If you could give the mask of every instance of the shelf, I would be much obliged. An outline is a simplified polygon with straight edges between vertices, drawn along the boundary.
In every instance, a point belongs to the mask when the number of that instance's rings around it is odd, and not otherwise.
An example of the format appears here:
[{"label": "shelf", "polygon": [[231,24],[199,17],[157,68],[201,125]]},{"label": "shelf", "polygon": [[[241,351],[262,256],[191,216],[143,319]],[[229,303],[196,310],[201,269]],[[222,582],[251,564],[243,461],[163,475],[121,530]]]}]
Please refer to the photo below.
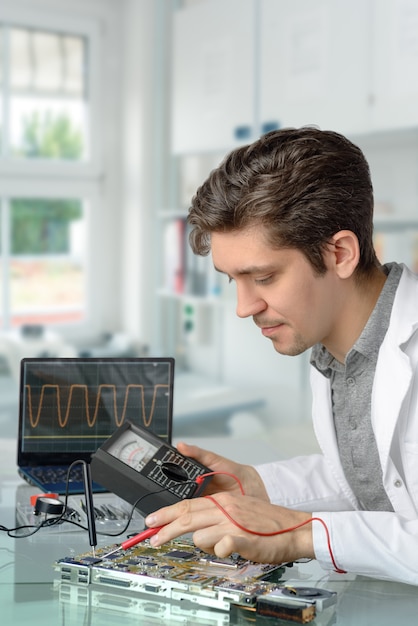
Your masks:
[{"label": "shelf", "polygon": [[389,148],[392,146],[418,145],[418,127],[414,126],[412,127],[402,127],[389,129],[375,130],[367,132],[352,134],[347,135],[350,140],[361,147],[366,146],[369,148]]},{"label": "shelf", "polygon": [[180,302],[187,302],[206,305],[217,306],[223,306],[223,301],[220,296],[198,295],[187,293],[178,293],[170,291],[162,288],[157,290],[157,295],[162,298],[177,300]]},{"label": "shelf", "polygon": [[418,230],[418,218],[408,217],[403,218],[399,216],[391,215],[390,216],[376,215],[374,221],[374,227],[375,231],[386,232],[391,232],[391,233],[404,231],[409,230]]},{"label": "shelf", "polygon": [[174,399],[173,415],[176,425],[198,420],[206,420],[217,417],[225,419],[236,413],[243,412],[257,411],[265,406],[265,399],[258,393],[250,389],[243,389],[213,381],[204,376],[200,376],[196,374],[184,372],[176,374],[175,381],[176,392]]}]

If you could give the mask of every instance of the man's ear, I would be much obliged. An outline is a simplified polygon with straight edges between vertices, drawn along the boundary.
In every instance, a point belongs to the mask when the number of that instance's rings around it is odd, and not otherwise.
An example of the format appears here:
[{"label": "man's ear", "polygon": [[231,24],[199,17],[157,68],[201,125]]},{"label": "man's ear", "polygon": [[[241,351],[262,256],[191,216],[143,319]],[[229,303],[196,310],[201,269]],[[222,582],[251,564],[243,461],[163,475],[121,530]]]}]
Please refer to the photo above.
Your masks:
[{"label": "man's ear", "polygon": [[357,236],[351,230],[342,230],[334,234],[329,243],[328,252],[329,257],[328,259],[338,276],[343,279],[349,278],[354,272],[358,265],[360,258],[360,250]]}]

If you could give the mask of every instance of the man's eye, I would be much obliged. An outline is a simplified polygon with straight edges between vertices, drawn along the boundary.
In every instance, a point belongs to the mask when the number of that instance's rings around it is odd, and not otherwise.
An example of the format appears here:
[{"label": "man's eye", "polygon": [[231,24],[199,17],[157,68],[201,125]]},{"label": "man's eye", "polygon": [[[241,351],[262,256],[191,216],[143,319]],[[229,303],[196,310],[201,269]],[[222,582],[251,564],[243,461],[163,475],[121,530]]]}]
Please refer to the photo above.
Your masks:
[{"label": "man's eye", "polygon": [[255,279],[255,283],[258,285],[263,285],[267,284],[272,281],[272,276],[266,276],[268,277],[259,278]]}]

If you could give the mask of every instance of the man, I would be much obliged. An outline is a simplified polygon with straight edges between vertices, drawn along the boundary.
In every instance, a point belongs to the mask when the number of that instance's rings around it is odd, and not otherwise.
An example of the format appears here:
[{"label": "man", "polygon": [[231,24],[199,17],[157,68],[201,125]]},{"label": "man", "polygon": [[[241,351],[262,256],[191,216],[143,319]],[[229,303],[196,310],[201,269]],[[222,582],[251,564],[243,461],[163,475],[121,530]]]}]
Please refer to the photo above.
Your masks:
[{"label": "man", "polygon": [[222,558],[234,552],[254,561],[282,563],[304,557],[316,558],[324,568],[418,584],[418,280],[405,266],[394,263],[383,266],[377,260],[372,241],[373,195],[368,165],[361,151],[340,134],[311,128],[275,130],[249,146],[234,150],[198,190],[189,213],[192,251],[203,256],[211,250],[214,266],[237,284],[237,313],[241,318],[250,316],[280,354],[297,355],[312,347],[313,421],[322,453],[254,467],[235,463],[193,446],[179,443],[178,450],[220,473],[212,480],[208,497],[187,500],[155,512],[145,520],[148,526],[164,526],[151,540],[156,546],[190,530],[197,546]]}]

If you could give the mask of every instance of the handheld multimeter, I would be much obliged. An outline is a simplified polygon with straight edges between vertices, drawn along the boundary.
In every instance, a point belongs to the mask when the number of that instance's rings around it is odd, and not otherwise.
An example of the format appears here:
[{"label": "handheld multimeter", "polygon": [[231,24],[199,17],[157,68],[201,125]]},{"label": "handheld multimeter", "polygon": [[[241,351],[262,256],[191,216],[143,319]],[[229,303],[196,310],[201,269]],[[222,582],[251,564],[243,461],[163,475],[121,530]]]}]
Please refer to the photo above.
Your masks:
[{"label": "handheld multimeter", "polygon": [[91,456],[91,472],[93,480],[125,500],[135,505],[141,514],[145,516],[161,507],[176,503],[180,500],[197,496],[201,494],[210,477],[206,477],[197,484],[195,479],[207,473],[211,473],[210,469],[183,455],[149,431],[127,421],[113,433],[109,439]]}]

